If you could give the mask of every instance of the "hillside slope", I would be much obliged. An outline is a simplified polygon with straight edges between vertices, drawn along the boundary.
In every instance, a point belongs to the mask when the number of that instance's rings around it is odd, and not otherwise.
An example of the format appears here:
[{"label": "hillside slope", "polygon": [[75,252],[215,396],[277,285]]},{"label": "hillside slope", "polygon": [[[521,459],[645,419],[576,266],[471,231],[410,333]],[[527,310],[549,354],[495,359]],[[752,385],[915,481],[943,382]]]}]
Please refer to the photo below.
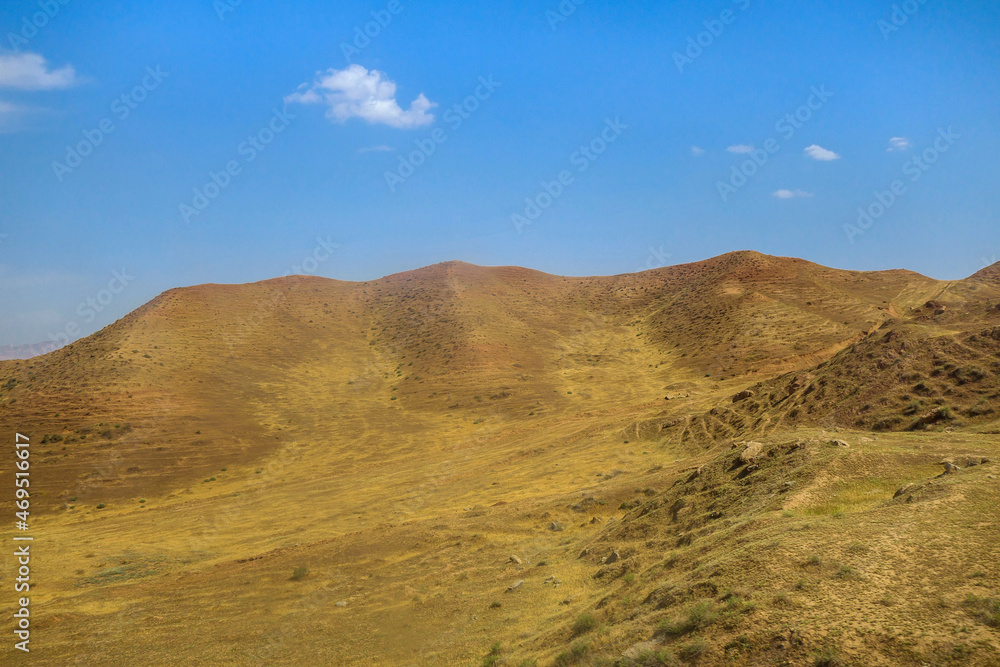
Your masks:
[{"label": "hillside slope", "polygon": [[[245,285],[205,285],[171,290],[96,334],[38,358],[0,362],[0,427],[32,436],[32,524],[47,555],[33,571],[42,583],[35,594],[40,664],[311,664],[474,664],[499,640],[500,661],[595,664],[620,657],[638,641],[681,655],[680,635],[656,634],[656,624],[688,603],[727,604],[722,584],[748,589],[739,596],[763,606],[765,585],[749,586],[740,577],[792,577],[766,559],[746,570],[736,556],[766,533],[792,560],[870,531],[881,533],[880,562],[865,570],[877,594],[889,587],[888,568],[910,571],[905,557],[933,522],[888,502],[897,487],[929,478],[941,457],[974,454],[996,459],[1000,354],[1000,271],[995,266],[963,281],[940,282],[906,271],[858,273],[748,251],[699,262],[622,276],[568,278],[515,267],[480,267],[453,261],[358,284],[302,275]],[[997,560],[962,514],[997,508],[997,486],[978,471],[949,485],[947,524],[971,547],[947,556],[983,575],[975,582],[996,587]],[[795,653],[772,652],[765,630],[785,616],[732,615],[733,628],[705,627],[705,656],[733,658],[724,645],[746,635],[745,664],[774,664],[837,641],[836,635],[815,632]],[[731,444],[761,439],[788,470],[736,477]],[[821,612],[825,582],[813,598],[794,602],[795,614],[822,625],[849,611]],[[922,664],[938,655],[930,640],[913,649],[900,664]],[[596,635],[570,627],[577,615],[590,614],[606,628]],[[704,464],[690,511],[678,490]],[[684,589],[676,608],[652,603],[663,587]],[[849,451],[826,448],[836,429],[853,429]],[[932,597],[913,574],[906,592],[923,605]],[[842,506],[830,501],[840,483],[862,499]],[[975,630],[983,657],[997,655],[988,630]],[[922,617],[903,614],[877,621],[921,628]],[[599,561],[615,547],[624,565],[603,570]],[[0,461],[0,485],[13,486],[11,461]],[[886,515],[910,523],[911,531],[889,530]],[[947,593],[949,609],[962,618],[962,601]],[[824,517],[821,531],[800,528],[815,516]],[[692,588],[712,578],[718,594]],[[892,472],[866,483],[880,464]],[[574,658],[574,640],[591,647]]]}]

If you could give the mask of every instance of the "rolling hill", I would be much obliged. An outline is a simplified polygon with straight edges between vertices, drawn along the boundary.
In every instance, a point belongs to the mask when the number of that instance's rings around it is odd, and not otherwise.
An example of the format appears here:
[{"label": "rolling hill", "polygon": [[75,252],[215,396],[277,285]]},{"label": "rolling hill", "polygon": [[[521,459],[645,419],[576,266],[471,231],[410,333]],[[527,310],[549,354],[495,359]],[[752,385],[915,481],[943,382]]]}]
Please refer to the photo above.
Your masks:
[{"label": "rolling hill", "polygon": [[[297,276],[244,285],[204,285],[170,290],[89,338],[33,359],[0,361],[0,425],[32,437],[32,521],[36,536],[33,654],[38,664],[532,664],[822,664],[998,664],[999,490],[994,463],[1000,451],[1000,264],[960,281],[938,281],[908,271],[850,272],[753,252],[736,252],[700,262],[611,277],[559,277],[527,269],[448,262],[363,283]],[[0,462],[0,484],[13,488],[13,458]],[[962,470],[938,478],[945,457]]]}]

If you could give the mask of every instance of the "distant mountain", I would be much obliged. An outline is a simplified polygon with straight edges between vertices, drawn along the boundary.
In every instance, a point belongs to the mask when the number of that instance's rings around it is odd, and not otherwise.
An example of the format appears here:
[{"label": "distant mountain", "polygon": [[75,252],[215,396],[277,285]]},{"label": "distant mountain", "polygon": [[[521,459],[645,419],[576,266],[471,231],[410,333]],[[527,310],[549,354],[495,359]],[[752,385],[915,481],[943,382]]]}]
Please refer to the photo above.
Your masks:
[{"label": "distant mountain", "polygon": [[27,359],[51,352],[60,346],[58,342],[49,341],[40,343],[17,345],[6,345],[0,346],[0,360]]}]

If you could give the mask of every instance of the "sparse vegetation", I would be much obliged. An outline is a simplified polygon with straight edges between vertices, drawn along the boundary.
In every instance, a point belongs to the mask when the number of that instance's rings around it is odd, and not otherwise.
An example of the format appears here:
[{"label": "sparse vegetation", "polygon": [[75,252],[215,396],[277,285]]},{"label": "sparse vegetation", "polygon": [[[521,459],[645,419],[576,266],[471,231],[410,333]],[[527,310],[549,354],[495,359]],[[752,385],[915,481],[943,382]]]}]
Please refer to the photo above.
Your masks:
[{"label": "sparse vegetation", "polygon": [[572,631],[575,636],[583,635],[595,629],[598,625],[597,621],[593,615],[589,613],[585,613],[578,616],[572,627]]}]

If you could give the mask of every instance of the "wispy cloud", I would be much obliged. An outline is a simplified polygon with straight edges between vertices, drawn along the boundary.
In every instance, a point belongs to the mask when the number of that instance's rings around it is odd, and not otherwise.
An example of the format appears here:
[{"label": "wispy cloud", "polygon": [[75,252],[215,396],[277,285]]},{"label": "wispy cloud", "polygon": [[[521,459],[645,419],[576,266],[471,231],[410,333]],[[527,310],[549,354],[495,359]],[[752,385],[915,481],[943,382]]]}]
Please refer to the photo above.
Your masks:
[{"label": "wispy cloud", "polygon": [[47,90],[68,88],[80,82],[72,65],[66,65],[58,69],[50,69],[45,58],[37,53],[26,52],[15,54],[0,54],[0,87],[27,90]]},{"label": "wispy cloud", "polygon": [[19,122],[29,109],[23,106],[0,100],[0,134],[16,131],[21,126]]},{"label": "wispy cloud", "polygon": [[773,193],[773,196],[780,199],[789,199],[805,197],[812,197],[814,194],[800,190],[779,189]]},{"label": "wispy cloud", "polygon": [[814,144],[804,148],[804,153],[810,158],[821,161],[831,161],[839,159],[841,156],[833,151],[824,148],[818,145]]},{"label": "wispy cloud", "polygon": [[754,148],[752,145],[738,144],[729,146],[726,150],[731,153],[742,154],[753,152]]},{"label": "wispy cloud", "polygon": [[691,149],[691,154],[694,156],[699,156],[703,155],[706,151],[702,148],[698,146],[692,146]]},{"label": "wispy cloud", "polygon": [[398,128],[414,128],[432,123],[435,116],[427,112],[437,105],[426,98],[422,92],[404,111],[395,98],[397,85],[387,78],[385,73],[374,69],[370,71],[360,65],[354,64],[342,70],[331,69],[318,73],[313,82],[300,85],[296,91],[285,98],[286,103],[323,104],[328,106],[326,117],[342,123],[351,118],[360,118],[371,124],[383,124]]},{"label": "wispy cloud", "polygon": [[388,145],[374,145],[376,146],[371,146],[359,148],[357,152],[359,153],[380,152],[390,152],[396,150]]},{"label": "wispy cloud", "polygon": [[889,141],[889,146],[887,149],[888,152],[897,152],[909,149],[913,144],[909,138],[903,137],[892,137]]}]

